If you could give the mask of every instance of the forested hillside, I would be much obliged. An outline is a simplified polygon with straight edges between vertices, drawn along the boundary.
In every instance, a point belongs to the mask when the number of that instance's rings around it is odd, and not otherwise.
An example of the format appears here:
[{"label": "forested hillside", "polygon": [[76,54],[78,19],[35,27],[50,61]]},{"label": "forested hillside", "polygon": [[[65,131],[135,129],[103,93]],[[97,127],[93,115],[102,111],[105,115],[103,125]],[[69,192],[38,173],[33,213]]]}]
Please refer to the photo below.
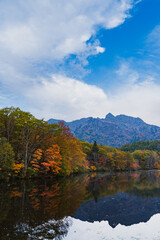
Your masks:
[{"label": "forested hillside", "polygon": [[156,151],[160,152],[160,140],[157,140],[153,141],[142,141],[134,142],[131,144],[126,144],[121,147],[120,150],[125,151],[134,152],[136,150],[149,150]]},{"label": "forested hillside", "polygon": [[87,159],[89,162],[91,166],[92,169],[96,171],[107,171],[105,170],[114,171],[138,170],[143,169],[147,170],[154,169],[160,169],[160,152],[156,151],[144,150],[135,150],[134,152],[124,151],[123,151],[119,149],[106,146],[97,145],[97,143],[92,144],[84,142],[82,142],[83,150],[86,154],[87,155]]}]

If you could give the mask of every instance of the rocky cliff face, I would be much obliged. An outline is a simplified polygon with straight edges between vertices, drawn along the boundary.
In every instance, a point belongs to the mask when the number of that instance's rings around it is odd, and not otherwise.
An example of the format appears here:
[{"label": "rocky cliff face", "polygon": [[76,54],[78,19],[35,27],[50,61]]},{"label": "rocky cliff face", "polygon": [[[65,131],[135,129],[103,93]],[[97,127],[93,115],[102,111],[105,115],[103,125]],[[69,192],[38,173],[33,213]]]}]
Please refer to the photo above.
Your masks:
[{"label": "rocky cliff face", "polygon": [[[92,143],[96,140],[98,144],[111,146],[114,147],[119,147],[127,143],[131,143],[135,141],[146,140],[155,140],[160,139],[160,127],[152,125],[146,124],[142,119],[130,117],[125,115],[121,115],[115,116],[110,113],[103,119],[97,118],[88,117],[90,118],[84,118],[70,122],[65,122],[69,126],[71,130],[75,135],[79,139],[87,142]],[[51,119],[47,122],[52,123],[57,123],[59,120]]]}]

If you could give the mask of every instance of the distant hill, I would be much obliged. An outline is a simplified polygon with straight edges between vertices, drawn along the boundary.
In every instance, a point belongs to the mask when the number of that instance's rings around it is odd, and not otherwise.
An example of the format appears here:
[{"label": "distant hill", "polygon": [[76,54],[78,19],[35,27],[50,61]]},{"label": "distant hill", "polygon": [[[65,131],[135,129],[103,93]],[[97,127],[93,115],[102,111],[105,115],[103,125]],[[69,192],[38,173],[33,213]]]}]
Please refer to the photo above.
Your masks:
[{"label": "distant hill", "polygon": [[126,144],[121,147],[120,150],[125,151],[134,152],[136,150],[145,150],[156,151],[160,152],[160,140],[157,140],[153,141],[142,141],[134,142],[130,144]]},{"label": "distant hill", "polygon": [[[114,147],[120,147],[125,144],[130,143],[137,141],[144,140],[155,140],[160,139],[160,127],[152,125],[146,124],[142,119],[138,118],[130,117],[131,116],[121,115],[115,116],[110,113],[109,112],[104,119],[88,117],[89,118],[84,118],[70,122],[65,123],[69,126],[71,130],[75,135],[79,139],[87,142],[92,143],[96,140],[98,144],[111,146]],[[47,123],[57,123],[61,120],[51,119]]]}]

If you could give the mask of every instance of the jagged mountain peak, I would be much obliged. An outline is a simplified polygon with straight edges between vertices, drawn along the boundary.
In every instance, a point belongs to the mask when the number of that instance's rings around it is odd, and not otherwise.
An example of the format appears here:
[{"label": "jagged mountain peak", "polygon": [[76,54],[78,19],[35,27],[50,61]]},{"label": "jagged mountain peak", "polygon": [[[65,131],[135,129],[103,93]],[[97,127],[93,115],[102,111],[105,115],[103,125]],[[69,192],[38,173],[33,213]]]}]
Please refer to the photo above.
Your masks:
[{"label": "jagged mountain peak", "polygon": [[112,113],[108,113],[105,118],[107,120],[114,119],[115,117]]},{"label": "jagged mountain peak", "polygon": [[[66,122],[69,126],[74,135],[81,140],[92,143],[96,140],[98,144],[111,146],[114,147],[120,147],[124,144],[142,140],[160,140],[160,127],[159,127],[145,123],[142,119],[128,116],[122,114],[115,116],[109,112],[105,118],[101,119],[92,117],[84,118],[70,122]],[[51,119],[47,122],[52,123],[57,123],[58,120]]]}]

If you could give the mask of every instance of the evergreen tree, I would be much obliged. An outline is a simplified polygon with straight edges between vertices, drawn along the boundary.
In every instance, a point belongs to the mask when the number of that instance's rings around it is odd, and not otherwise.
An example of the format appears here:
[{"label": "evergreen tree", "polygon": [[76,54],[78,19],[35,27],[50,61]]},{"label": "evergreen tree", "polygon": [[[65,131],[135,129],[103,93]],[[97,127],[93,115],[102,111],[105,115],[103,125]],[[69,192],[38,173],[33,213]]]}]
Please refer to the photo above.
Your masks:
[{"label": "evergreen tree", "polygon": [[99,152],[99,148],[96,141],[95,140],[92,148],[92,152],[97,153]]},{"label": "evergreen tree", "polygon": [[98,156],[99,148],[96,141],[95,140],[92,148],[92,157],[93,161],[98,162],[99,154]]}]

